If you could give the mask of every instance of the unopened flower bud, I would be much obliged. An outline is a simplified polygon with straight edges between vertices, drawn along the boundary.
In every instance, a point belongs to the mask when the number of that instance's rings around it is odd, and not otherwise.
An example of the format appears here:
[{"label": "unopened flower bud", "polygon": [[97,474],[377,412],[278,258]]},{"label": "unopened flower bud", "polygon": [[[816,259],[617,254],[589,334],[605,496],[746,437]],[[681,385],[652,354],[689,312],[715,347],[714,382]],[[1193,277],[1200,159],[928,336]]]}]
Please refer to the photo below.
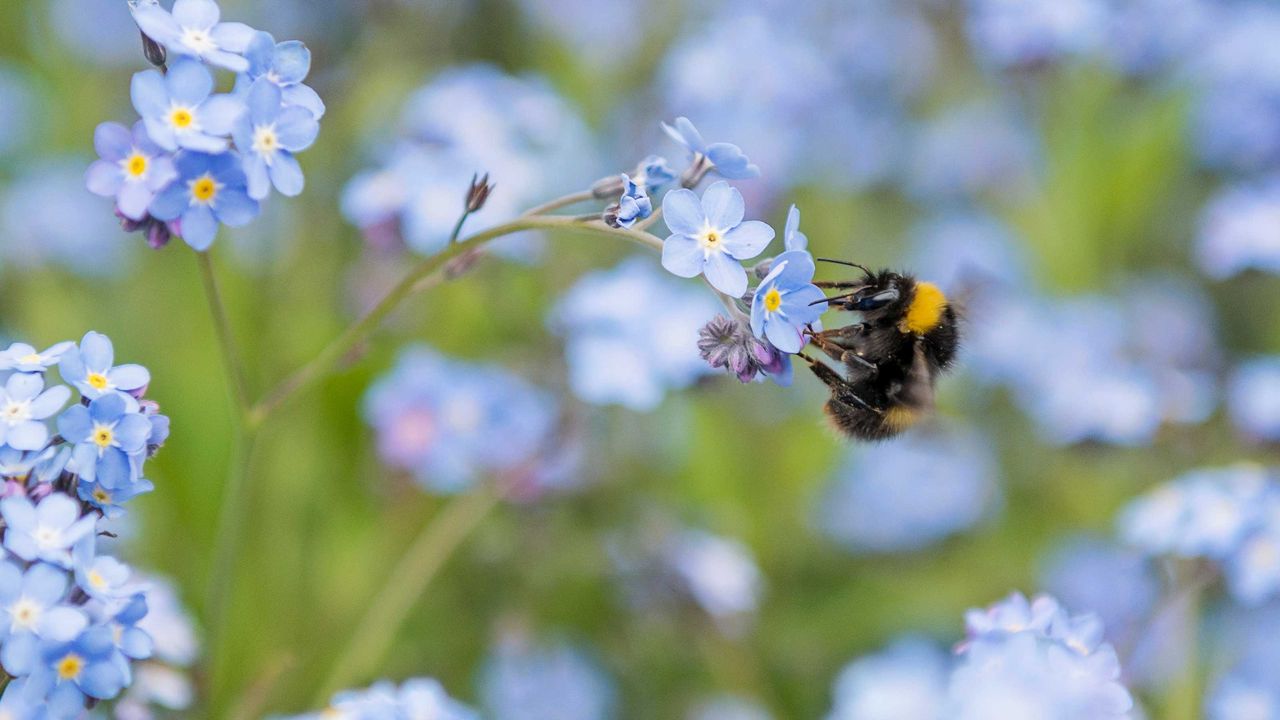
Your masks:
[{"label": "unopened flower bud", "polygon": [[619,221],[620,205],[616,203],[605,208],[601,215],[602,222],[611,227],[620,227]]},{"label": "unopened flower bud", "polygon": [[487,172],[483,177],[473,176],[465,201],[466,213],[472,213],[479,211],[484,205],[495,186],[489,183],[489,175]]},{"label": "unopened flower bud", "polygon": [[167,53],[164,47],[144,33],[141,33],[141,37],[143,52],[146,59],[149,63],[158,68],[164,68],[167,61]]},{"label": "unopened flower bud", "polygon": [[626,181],[624,175],[620,174],[616,174],[599,179],[592,185],[591,190],[594,197],[598,199],[606,199],[615,198],[621,195],[626,187]]}]

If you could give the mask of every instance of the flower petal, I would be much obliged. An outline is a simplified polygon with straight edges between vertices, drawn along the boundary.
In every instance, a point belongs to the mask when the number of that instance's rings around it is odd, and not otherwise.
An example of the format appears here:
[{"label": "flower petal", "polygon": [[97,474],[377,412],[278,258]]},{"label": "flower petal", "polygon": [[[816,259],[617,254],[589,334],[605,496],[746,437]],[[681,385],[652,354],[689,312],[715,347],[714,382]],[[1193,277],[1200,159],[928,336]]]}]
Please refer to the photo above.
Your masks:
[{"label": "flower petal", "polygon": [[200,122],[205,133],[217,136],[229,136],[237,121],[246,110],[245,106],[241,98],[228,94],[219,94],[208,98],[199,108]]},{"label": "flower petal", "polygon": [[165,79],[169,97],[178,102],[193,106],[199,105],[211,94],[214,85],[212,76],[202,63],[194,59],[182,57],[169,64],[169,69]]},{"label": "flower petal", "polygon": [[702,273],[705,264],[704,253],[696,240],[685,235],[676,234],[669,237],[664,241],[662,253],[662,264],[665,269],[678,276],[689,278],[695,277]]},{"label": "flower petal", "polygon": [[747,288],[747,277],[745,269],[733,258],[724,252],[714,252],[707,255],[704,271],[707,279],[714,288],[733,298],[739,298],[744,294]]},{"label": "flower petal", "polygon": [[[231,53],[242,54],[247,52],[258,31],[246,24],[237,22],[228,22],[217,25],[210,35],[220,48]],[[237,72],[243,72],[248,69],[248,62],[246,59],[242,70],[226,66]]]},{"label": "flower petal", "polygon": [[28,409],[33,419],[42,420],[58,412],[71,397],[71,389],[65,385],[56,385],[42,392],[32,403]]},{"label": "flower petal", "polygon": [[123,364],[112,369],[108,374],[108,378],[113,385],[121,390],[128,391],[144,387],[150,382],[149,371],[143,366],[135,364]]},{"label": "flower petal", "polygon": [[801,332],[783,318],[779,317],[767,318],[765,322],[765,335],[769,342],[780,351],[791,354],[798,353],[803,346],[803,340]]},{"label": "flower petal", "polygon": [[314,115],[307,109],[300,107],[290,107],[284,109],[279,115],[277,123],[277,129],[280,145],[285,149],[291,152],[299,152],[305,150],[314,142],[319,130],[319,125]]},{"label": "flower petal", "polygon": [[247,191],[250,198],[257,200],[265,199],[270,193],[271,185],[269,173],[264,159],[259,154],[251,154],[245,157],[244,166],[247,182]]},{"label": "flower petal", "polygon": [[270,168],[270,177],[272,183],[280,193],[288,197],[294,197],[300,194],[304,188],[305,178],[297,159],[287,152],[279,152],[276,157],[275,161]]},{"label": "flower petal", "polygon": [[707,188],[702,197],[701,204],[703,214],[712,227],[722,231],[726,231],[740,224],[744,218],[745,208],[743,197],[739,191],[723,181],[718,181]]},{"label": "flower petal", "polygon": [[162,45],[168,46],[177,42],[181,35],[181,28],[173,16],[158,5],[141,4],[133,10],[133,18],[142,32]]},{"label": "flower petal", "polygon": [[159,193],[152,201],[149,208],[150,213],[158,219],[165,221],[175,220],[190,206],[190,198],[188,188],[182,183],[175,183]]},{"label": "flower petal", "polygon": [[324,116],[326,108],[324,103],[315,90],[306,85],[299,84],[283,88],[283,100],[286,105],[300,107],[310,111],[315,119],[319,120]]},{"label": "flower petal", "polygon": [[741,260],[749,259],[758,255],[765,249],[775,236],[774,230],[764,222],[752,220],[744,222],[728,231],[723,238],[724,247],[735,258]]},{"label": "flower petal", "polygon": [[140,221],[144,219],[147,213],[147,208],[154,197],[154,193],[150,190],[146,184],[139,182],[124,183],[117,197],[117,206],[121,214],[131,219]]},{"label": "flower petal", "polygon": [[[130,88],[131,100],[136,111],[145,118],[155,118],[161,116],[167,111],[169,104],[169,94],[164,77],[158,70],[146,70],[133,75]],[[152,132],[152,140],[157,140]]]},{"label": "flower petal", "polygon": [[105,197],[115,197],[124,184],[124,178],[120,166],[114,162],[106,160],[97,160],[90,165],[85,175],[86,186],[89,191],[97,195]]},{"label": "flower petal", "polygon": [[708,157],[716,167],[716,171],[723,177],[731,179],[747,179],[760,176],[759,166],[753,165],[737,146],[729,143],[715,143],[707,148],[706,153]]},{"label": "flower petal", "polygon": [[181,26],[185,28],[208,30],[218,23],[220,16],[220,9],[214,0],[175,0],[172,10],[173,19]]},{"label": "flower petal", "polygon": [[267,78],[263,77],[254,82],[250,87],[245,100],[252,125],[264,125],[273,122],[279,114],[282,100],[281,95],[281,90]]},{"label": "flower petal", "polygon": [[700,201],[697,196],[692,190],[681,188],[669,192],[664,196],[663,203],[664,219],[669,229],[674,233],[694,237],[704,229],[705,219]]},{"label": "flower petal", "polygon": [[248,196],[244,189],[235,187],[228,187],[220,191],[214,211],[218,220],[224,224],[233,227],[241,227],[252,221],[257,215],[259,211],[259,203]]},{"label": "flower petal", "polygon": [[122,124],[113,122],[102,122],[95,128],[94,137],[94,147],[99,156],[106,160],[118,161],[129,155],[133,144],[133,136],[131,131]]},{"label": "flower petal", "polygon": [[211,245],[217,233],[217,223],[211,210],[206,206],[191,206],[182,214],[181,223],[182,239],[196,251],[206,251]]},{"label": "flower petal", "polygon": [[302,82],[308,74],[311,62],[311,52],[302,41],[286,41],[275,46],[272,61],[272,68],[281,85],[290,85]]},{"label": "flower petal", "polygon": [[21,450],[41,450],[49,440],[49,434],[47,426],[43,423],[33,420],[28,420],[11,427],[7,435],[6,442],[10,447]]},{"label": "flower petal", "polygon": [[88,409],[82,405],[78,404],[69,408],[59,416],[56,423],[59,434],[68,441],[72,443],[79,443],[87,441],[92,431],[92,423]]}]

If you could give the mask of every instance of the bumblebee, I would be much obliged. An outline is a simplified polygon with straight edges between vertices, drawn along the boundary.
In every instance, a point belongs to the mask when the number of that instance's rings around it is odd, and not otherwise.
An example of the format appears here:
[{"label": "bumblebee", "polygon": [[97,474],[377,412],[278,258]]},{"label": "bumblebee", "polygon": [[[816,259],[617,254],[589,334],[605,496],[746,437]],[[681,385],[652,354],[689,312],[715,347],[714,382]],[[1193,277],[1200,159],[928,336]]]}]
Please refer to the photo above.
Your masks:
[{"label": "bumblebee", "polygon": [[933,408],[935,379],[953,364],[960,340],[958,315],[942,291],[932,283],[887,270],[875,273],[856,263],[819,258],[826,261],[861,269],[863,277],[854,281],[816,282],[819,287],[844,292],[826,299],[830,309],[860,313],[861,322],[809,334],[815,346],[839,364],[843,374],[827,364],[802,353],[811,370],[832,392],[824,409],[838,430],[853,439],[878,440],[890,438],[915,424]]}]

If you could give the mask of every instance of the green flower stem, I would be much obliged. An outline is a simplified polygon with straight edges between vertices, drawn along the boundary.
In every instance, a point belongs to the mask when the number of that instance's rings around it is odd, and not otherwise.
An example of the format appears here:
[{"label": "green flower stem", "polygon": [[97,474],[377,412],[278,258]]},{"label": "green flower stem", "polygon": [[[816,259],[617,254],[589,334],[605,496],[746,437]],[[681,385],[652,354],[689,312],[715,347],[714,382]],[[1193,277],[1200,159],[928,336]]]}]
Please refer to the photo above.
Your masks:
[{"label": "green flower stem", "polygon": [[208,626],[211,697],[220,697],[221,685],[225,677],[227,658],[223,650],[226,646],[229,629],[226,622],[229,613],[240,537],[248,509],[248,480],[258,433],[255,428],[241,428],[233,443],[231,462],[214,540],[214,554],[204,615]]},{"label": "green flower stem", "polygon": [[565,217],[525,215],[507,223],[476,233],[448,246],[442,251],[418,264],[369,312],[326,346],[316,357],[287,378],[247,412],[248,427],[257,427],[284,403],[321,379],[338,367],[351,350],[373,333],[392,311],[414,294],[418,285],[428,286],[434,283],[422,283],[426,278],[442,271],[450,260],[499,237],[526,230],[563,230],[625,239],[661,251],[662,241],[652,234],[632,229],[612,228],[599,221],[585,222]]},{"label": "green flower stem", "polygon": [[594,193],[588,190],[563,196],[534,207],[526,211],[523,216],[533,216],[544,215],[549,212],[568,206],[596,199]]},{"label": "green flower stem", "polygon": [[227,313],[217,281],[210,254],[206,251],[201,251],[196,254],[206,296],[215,327],[215,331],[234,399],[239,420],[243,422],[249,411],[249,392],[242,358],[234,339]]},{"label": "green flower stem", "polygon": [[369,679],[389,650],[407,617],[432,580],[469,534],[502,499],[505,490],[500,485],[479,484],[469,492],[452,500],[440,513],[425,525],[387,578],[382,588],[367,607],[324,682],[318,687],[314,705],[320,708],[327,703],[332,693],[353,683]]}]

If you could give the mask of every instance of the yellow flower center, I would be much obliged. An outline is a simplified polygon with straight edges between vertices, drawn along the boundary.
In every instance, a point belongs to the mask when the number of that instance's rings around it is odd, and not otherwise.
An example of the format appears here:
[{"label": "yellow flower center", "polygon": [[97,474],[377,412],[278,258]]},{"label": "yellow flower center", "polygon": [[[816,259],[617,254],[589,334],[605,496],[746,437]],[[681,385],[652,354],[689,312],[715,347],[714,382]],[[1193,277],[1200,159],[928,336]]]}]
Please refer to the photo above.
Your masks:
[{"label": "yellow flower center", "polygon": [[259,155],[270,156],[278,149],[279,142],[273,125],[255,127],[252,145],[252,150]]},{"label": "yellow flower center", "polygon": [[56,666],[59,677],[64,680],[71,680],[77,678],[80,674],[84,667],[84,659],[74,653],[69,653],[57,662]]},{"label": "yellow flower center", "polygon": [[718,250],[722,237],[716,230],[706,229],[702,234],[699,240],[701,247],[705,250]]},{"label": "yellow flower center", "polygon": [[110,504],[111,500],[111,495],[101,488],[95,488],[92,494],[95,501],[102,505]]},{"label": "yellow flower center", "polygon": [[135,178],[141,177],[146,173],[148,166],[148,159],[145,155],[135,152],[125,160],[125,166],[126,172],[131,176]]},{"label": "yellow flower center", "polygon": [[106,588],[108,584],[105,578],[97,570],[90,570],[87,575],[89,584],[96,589],[101,589]]},{"label": "yellow flower center", "polygon": [[196,201],[203,203],[207,203],[211,202],[217,193],[218,185],[210,176],[206,175],[191,182],[191,194]]},{"label": "yellow flower center", "polygon": [[98,390],[102,390],[107,389],[109,385],[109,381],[104,373],[90,372],[86,379],[87,384]]},{"label": "yellow flower center", "polygon": [[99,426],[94,429],[91,438],[93,443],[100,448],[104,449],[111,446],[114,440],[114,435],[113,430],[109,427],[103,426]]},{"label": "yellow flower center", "polygon": [[771,312],[777,312],[781,306],[782,300],[781,294],[776,287],[771,287],[766,293],[763,300],[766,311]]},{"label": "yellow flower center", "polygon": [[32,353],[18,358],[18,362],[22,364],[37,364],[41,362],[42,358],[38,353]]},{"label": "yellow flower center", "polygon": [[194,117],[191,111],[185,108],[176,108],[171,111],[170,118],[170,122],[175,128],[182,129],[190,128],[194,121]]},{"label": "yellow flower center", "polygon": [[14,624],[19,627],[27,629],[33,629],[38,621],[40,616],[40,608],[37,604],[30,600],[23,598],[12,606],[11,611],[13,618]]}]

